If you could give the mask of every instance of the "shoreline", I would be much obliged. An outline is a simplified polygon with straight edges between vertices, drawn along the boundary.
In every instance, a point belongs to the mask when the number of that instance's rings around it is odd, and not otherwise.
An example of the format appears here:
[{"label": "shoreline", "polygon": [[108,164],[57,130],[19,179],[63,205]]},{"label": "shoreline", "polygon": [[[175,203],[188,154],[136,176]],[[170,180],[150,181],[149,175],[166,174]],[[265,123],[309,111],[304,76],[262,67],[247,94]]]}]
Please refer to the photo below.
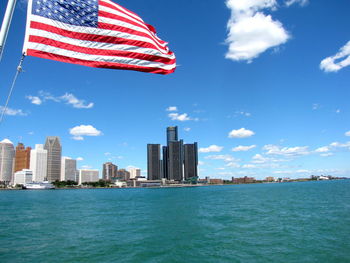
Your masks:
[{"label": "shoreline", "polygon": [[[81,190],[102,189],[151,189],[172,188],[178,188],[199,187],[203,187],[208,186],[206,187],[215,186],[232,186],[247,185],[268,184],[294,183],[309,182],[339,181],[343,181],[350,180],[350,178],[344,178],[344,179],[322,180],[308,180],[283,182],[262,182],[250,183],[232,184],[228,183],[224,184],[198,184],[190,185],[184,184],[159,186],[151,187],[132,187],[134,186],[118,187],[115,186],[111,187],[63,187],[52,189],[45,189],[48,190]],[[31,190],[19,188],[0,188],[0,191],[17,191],[21,190],[30,191],[34,191],[36,190]]]}]

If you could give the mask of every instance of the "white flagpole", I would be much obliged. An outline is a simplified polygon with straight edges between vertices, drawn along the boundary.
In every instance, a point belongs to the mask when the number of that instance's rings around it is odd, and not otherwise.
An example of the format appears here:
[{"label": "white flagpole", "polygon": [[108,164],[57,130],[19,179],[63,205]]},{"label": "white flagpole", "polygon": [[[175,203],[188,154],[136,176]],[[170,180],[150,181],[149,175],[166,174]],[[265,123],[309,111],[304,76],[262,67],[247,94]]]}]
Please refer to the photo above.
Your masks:
[{"label": "white flagpole", "polygon": [[5,14],[0,32],[0,62],[1,60],[3,51],[6,40],[10,26],[12,18],[16,3],[16,0],[9,0],[7,6],[7,8]]}]

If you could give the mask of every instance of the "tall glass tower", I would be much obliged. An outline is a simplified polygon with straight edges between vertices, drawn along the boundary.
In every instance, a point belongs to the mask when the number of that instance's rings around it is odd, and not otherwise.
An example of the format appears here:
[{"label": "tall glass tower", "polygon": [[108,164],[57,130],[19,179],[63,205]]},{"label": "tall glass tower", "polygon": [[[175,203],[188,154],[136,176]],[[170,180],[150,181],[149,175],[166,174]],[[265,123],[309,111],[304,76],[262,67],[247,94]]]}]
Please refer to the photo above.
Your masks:
[{"label": "tall glass tower", "polygon": [[47,158],[47,179],[49,182],[53,182],[57,180],[60,180],[61,174],[61,157],[62,149],[60,141],[60,138],[55,136],[50,136],[46,138],[46,142],[44,148],[47,152],[48,153]]},{"label": "tall glass tower", "polygon": [[167,127],[167,144],[169,147],[170,142],[178,141],[178,127],[176,126],[174,127]]}]

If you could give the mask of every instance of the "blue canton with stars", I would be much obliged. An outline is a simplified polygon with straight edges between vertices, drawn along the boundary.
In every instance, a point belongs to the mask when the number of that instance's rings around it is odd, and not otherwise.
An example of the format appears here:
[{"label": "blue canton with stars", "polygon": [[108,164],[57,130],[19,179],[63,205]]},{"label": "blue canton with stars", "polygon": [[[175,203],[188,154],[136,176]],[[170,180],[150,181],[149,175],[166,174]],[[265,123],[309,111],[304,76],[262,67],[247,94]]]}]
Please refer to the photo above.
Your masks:
[{"label": "blue canton with stars", "polygon": [[69,24],[78,26],[97,27],[98,23],[98,0],[33,0],[32,9],[32,14],[41,16],[50,19]]}]

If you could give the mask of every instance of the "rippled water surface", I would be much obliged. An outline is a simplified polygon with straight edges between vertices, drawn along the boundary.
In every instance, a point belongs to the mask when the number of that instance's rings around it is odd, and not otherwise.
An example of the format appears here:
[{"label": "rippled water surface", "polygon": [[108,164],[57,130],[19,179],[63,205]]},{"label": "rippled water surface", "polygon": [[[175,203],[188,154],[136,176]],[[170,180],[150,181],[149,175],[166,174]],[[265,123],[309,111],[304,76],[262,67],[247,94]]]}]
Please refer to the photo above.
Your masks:
[{"label": "rippled water surface", "polygon": [[164,189],[117,189],[83,190],[26,191],[0,191],[0,262],[202,262],[350,262],[350,180],[344,181],[222,186]]}]

